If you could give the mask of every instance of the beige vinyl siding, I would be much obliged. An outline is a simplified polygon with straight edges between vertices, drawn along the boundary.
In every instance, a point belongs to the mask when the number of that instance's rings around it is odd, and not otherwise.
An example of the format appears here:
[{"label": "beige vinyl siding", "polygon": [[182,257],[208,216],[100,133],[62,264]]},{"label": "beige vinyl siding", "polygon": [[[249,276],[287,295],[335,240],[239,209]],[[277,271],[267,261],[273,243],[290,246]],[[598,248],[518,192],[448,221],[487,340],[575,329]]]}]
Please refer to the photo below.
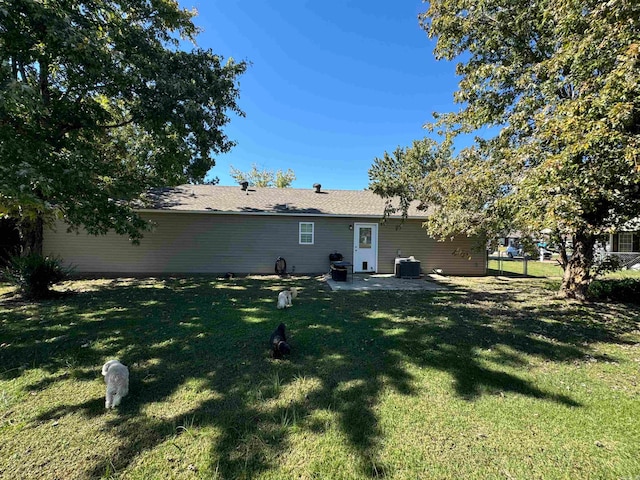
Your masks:
[{"label": "beige vinyl siding", "polygon": [[442,269],[446,275],[484,275],[486,271],[486,254],[483,249],[478,252],[479,245],[475,243],[474,239],[463,236],[457,237],[455,239],[442,242],[428,236],[422,226],[422,220],[408,220],[402,223],[398,220],[390,220],[380,225],[379,232],[378,273],[394,273],[395,261],[396,256],[406,257],[413,256],[421,262],[420,266],[423,273],[427,274],[436,269]]},{"label": "beige vinyl siding", "polygon": [[[45,231],[44,248],[46,254],[60,256],[66,264],[74,265],[78,273],[217,273],[232,272],[238,274],[258,273],[263,274],[273,274],[276,259],[280,256],[285,257],[288,272],[303,273],[322,273],[328,271],[329,265],[328,255],[335,250],[343,251],[347,244],[350,249],[352,233],[349,229],[350,219],[260,215],[232,215],[185,213],[146,213],[142,216],[155,222],[154,230],[146,233],[140,245],[133,245],[124,237],[112,233],[102,236],[92,236],[82,233],[67,233],[64,223],[58,223],[53,230]],[[299,245],[299,225],[301,221],[315,223],[314,245]]]},{"label": "beige vinyl siding", "polygon": [[[298,274],[320,274],[329,270],[329,254],[337,250],[348,262],[353,260],[353,230],[349,228],[355,223],[377,223],[377,219],[306,216],[206,214],[202,213],[144,213],[143,217],[154,222],[155,228],[146,234],[139,245],[132,245],[127,238],[112,233],[101,237],[67,232],[64,223],[58,223],[53,230],[46,230],[44,236],[44,254],[60,256],[66,264],[73,265],[78,273],[133,273],[140,274],[195,273],[273,274],[277,256],[285,257],[288,272]],[[419,220],[407,220],[398,230],[399,221],[391,220],[378,226],[378,273],[394,273],[394,262],[399,250],[402,257],[413,255],[420,262],[423,273],[429,273],[435,268],[441,268],[447,275],[483,275],[486,269],[486,258],[483,252],[472,251],[473,241],[465,237],[445,242],[439,242],[427,236]],[[299,222],[314,222],[314,245],[299,245]],[[462,252],[470,253],[471,260],[458,254]]]}]

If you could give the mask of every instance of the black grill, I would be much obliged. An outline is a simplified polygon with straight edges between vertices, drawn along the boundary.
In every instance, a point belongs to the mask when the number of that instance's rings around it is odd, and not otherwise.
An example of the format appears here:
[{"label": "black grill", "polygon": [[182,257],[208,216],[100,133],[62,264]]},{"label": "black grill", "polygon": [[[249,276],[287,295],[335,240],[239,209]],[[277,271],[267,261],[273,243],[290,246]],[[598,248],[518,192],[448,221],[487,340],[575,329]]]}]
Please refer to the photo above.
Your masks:
[{"label": "black grill", "polygon": [[336,252],[329,254],[329,259],[331,263],[344,260],[343,259],[343,255],[337,252]]}]

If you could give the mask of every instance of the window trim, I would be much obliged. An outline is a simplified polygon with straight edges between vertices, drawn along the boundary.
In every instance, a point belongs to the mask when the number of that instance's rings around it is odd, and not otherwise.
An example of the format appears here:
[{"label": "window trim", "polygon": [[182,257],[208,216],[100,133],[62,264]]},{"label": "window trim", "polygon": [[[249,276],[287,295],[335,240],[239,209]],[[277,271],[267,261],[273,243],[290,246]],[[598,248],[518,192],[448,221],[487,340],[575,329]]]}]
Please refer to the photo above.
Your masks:
[{"label": "window trim", "polygon": [[[299,245],[314,245],[315,239],[315,222],[299,222],[298,237]],[[311,227],[311,232],[302,232],[303,225],[307,226],[310,225]],[[302,235],[311,235],[310,242],[303,241]]]}]

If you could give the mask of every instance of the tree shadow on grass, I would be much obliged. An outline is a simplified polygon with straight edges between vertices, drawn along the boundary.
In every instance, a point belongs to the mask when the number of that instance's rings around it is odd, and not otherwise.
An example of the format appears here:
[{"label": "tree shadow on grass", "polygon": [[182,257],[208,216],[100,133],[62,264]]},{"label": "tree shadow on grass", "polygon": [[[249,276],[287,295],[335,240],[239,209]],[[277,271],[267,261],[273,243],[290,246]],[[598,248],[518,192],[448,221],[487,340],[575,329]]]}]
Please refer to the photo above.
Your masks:
[{"label": "tree shadow on grass", "polygon": [[[453,395],[471,402],[483,395],[501,393],[520,395],[573,408],[581,403],[561,392],[545,390],[515,371],[526,368],[528,356],[554,362],[583,361],[586,357],[598,358],[589,345],[596,342],[625,343],[624,335],[637,327],[637,317],[620,307],[615,320],[598,306],[582,306],[551,301],[514,308],[521,300],[521,291],[505,289],[497,293],[457,289],[430,293],[382,292],[330,292],[314,279],[267,280],[237,279],[226,281],[203,277],[113,282],[93,291],[81,293],[58,304],[47,303],[11,313],[9,346],[0,350],[0,360],[19,376],[30,364],[50,373],[51,379],[41,379],[28,387],[37,390],[51,387],[62,369],[71,369],[75,379],[95,382],[102,362],[117,355],[131,370],[131,391],[115,414],[110,414],[104,424],[121,439],[117,456],[87,466],[86,477],[99,477],[111,467],[121,472],[143,453],[172,438],[185,418],[195,418],[199,427],[214,426],[221,434],[211,445],[212,470],[221,478],[249,478],[276,467],[277,458],[291,448],[291,427],[317,432],[323,427],[311,419],[317,411],[331,411],[351,450],[356,452],[359,476],[373,479],[393,472],[379,460],[379,446],[383,438],[376,412],[382,394],[389,389],[407,396],[419,395],[408,366],[437,369],[453,377]],[[77,403],[69,400],[39,415],[38,422],[79,412],[90,420],[104,415],[103,398]],[[164,403],[175,405],[173,397],[190,382],[197,382],[199,391],[211,393],[186,410],[178,407],[158,417],[147,412],[150,406]],[[281,321],[287,325],[294,353],[285,361],[270,360],[267,341],[272,330]],[[292,283],[300,287],[300,295],[293,307],[283,311],[275,308],[276,291]],[[313,386],[302,395],[284,396],[299,378],[313,380]],[[478,351],[492,349],[497,361],[489,366],[478,358]]]}]

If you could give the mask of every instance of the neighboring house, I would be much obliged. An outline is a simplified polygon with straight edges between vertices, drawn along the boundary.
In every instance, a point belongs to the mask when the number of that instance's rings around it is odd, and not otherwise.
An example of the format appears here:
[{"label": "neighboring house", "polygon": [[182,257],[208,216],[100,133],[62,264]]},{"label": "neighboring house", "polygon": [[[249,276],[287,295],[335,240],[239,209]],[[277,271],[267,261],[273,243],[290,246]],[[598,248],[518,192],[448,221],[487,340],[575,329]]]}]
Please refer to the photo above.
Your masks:
[{"label": "neighboring house", "polygon": [[44,233],[44,254],[60,256],[65,264],[74,265],[76,273],[137,274],[197,273],[273,274],[277,257],[285,258],[288,272],[296,274],[317,274],[329,271],[329,255],[334,252],[342,253],[345,261],[353,262],[355,272],[394,273],[396,257],[415,256],[425,274],[440,268],[445,274],[482,275],[486,270],[485,252],[476,250],[477,242],[465,236],[441,242],[427,236],[421,225],[428,213],[411,208],[408,219],[403,222],[399,216],[383,219],[385,200],[370,191],[322,190],[318,184],[315,189],[250,188],[203,185],[185,185],[156,191],[152,196],[153,207],[139,210],[142,217],[153,222],[155,228],[145,234],[139,245],[132,245],[127,238],[111,233],[103,236],[69,233],[62,221]]},{"label": "neighboring house", "polygon": [[510,232],[503,236],[499,236],[497,240],[498,246],[505,247],[510,247],[508,246],[516,247],[520,246],[522,235],[520,232]]},{"label": "neighboring house", "polygon": [[612,255],[619,258],[623,267],[630,268],[640,268],[640,219],[630,222],[617,233],[610,234],[605,246],[606,255]]}]

